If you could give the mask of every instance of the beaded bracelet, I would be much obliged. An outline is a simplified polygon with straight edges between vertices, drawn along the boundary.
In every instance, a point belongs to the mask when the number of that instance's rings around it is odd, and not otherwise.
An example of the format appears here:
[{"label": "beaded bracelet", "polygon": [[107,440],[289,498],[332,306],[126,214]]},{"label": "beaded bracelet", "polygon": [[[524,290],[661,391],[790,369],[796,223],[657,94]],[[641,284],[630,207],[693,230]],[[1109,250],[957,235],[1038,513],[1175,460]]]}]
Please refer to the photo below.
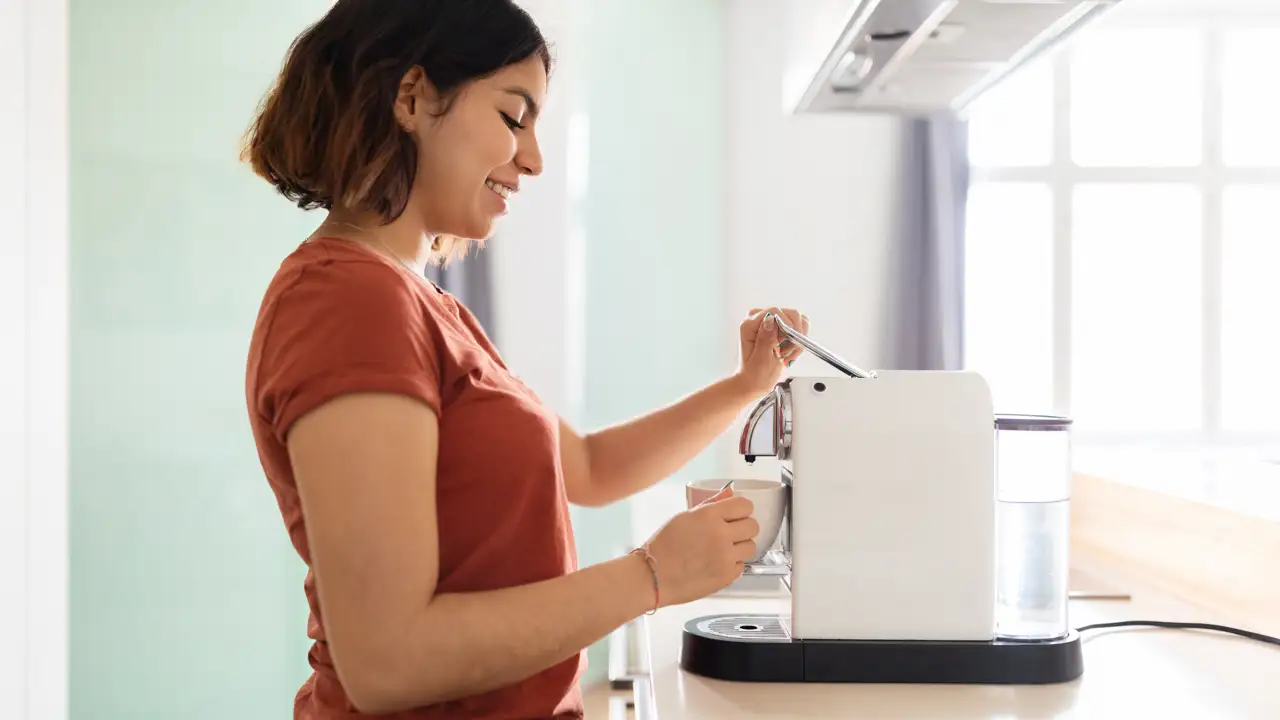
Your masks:
[{"label": "beaded bracelet", "polygon": [[633,550],[631,552],[642,556],[649,568],[652,578],[655,594],[655,603],[653,608],[645,613],[647,615],[653,615],[660,605],[660,591],[656,563],[646,544]]}]

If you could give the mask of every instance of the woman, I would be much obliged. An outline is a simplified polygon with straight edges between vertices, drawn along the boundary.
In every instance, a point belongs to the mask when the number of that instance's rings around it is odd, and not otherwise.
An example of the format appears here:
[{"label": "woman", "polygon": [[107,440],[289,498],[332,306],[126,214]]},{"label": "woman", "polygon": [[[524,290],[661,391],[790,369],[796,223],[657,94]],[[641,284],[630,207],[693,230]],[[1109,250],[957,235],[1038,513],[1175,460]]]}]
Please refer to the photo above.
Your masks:
[{"label": "woman", "polygon": [[[509,371],[468,309],[422,277],[423,266],[465,253],[469,239],[485,239],[523,181],[541,173],[542,161],[535,132],[552,62],[546,43],[530,17],[508,0],[339,0],[324,18],[298,38],[246,138],[245,155],[255,171],[301,208],[328,210],[327,219],[282,264],[266,293],[251,342],[246,381],[248,407],[260,457],[296,550],[306,562],[313,674],[295,697],[295,718],[353,718],[385,713],[398,718],[582,717],[578,683],[587,647],[640,614],[714,593],[738,577],[757,529],[749,501],[726,494],[668,521],[643,548],[615,560],[578,570],[567,503],[598,506],[622,500],[676,471],[724,431],[743,408],[771,388],[796,349],[780,350],[766,313],[755,310],[742,326],[742,366],[731,376],[663,409],[620,426],[583,436],[565,424]],[[799,314],[770,308],[804,327]]]}]

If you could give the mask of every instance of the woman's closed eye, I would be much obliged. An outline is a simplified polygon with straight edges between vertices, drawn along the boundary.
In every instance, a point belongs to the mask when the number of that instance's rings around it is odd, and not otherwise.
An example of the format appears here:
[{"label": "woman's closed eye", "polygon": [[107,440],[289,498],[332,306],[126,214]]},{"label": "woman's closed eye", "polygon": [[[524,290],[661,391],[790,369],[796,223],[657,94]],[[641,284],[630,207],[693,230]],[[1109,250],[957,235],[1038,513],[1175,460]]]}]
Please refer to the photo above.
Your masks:
[{"label": "woman's closed eye", "polygon": [[514,130],[518,129],[523,130],[526,126],[520,123],[506,113],[500,111],[500,113],[508,127]]}]

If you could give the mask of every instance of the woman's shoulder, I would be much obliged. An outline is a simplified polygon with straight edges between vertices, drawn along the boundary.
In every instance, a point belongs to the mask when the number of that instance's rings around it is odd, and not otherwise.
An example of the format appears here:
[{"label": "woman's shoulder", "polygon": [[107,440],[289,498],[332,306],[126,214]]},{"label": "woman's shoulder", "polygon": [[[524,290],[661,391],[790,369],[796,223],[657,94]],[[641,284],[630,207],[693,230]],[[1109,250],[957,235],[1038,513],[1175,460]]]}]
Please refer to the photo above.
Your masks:
[{"label": "woman's shoulder", "polygon": [[412,274],[380,261],[376,255],[356,255],[338,246],[306,243],[286,257],[267,292],[249,348],[246,376],[247,401],[256,414],[271,426],[279,439],[296,418],[321,402],[343,392],[392,391],[418,398],[434,409],[440,408],[440,380],[443,372],[441,323],[420,283],[416,288]]},{"label": "woman's shoulder", "polygon": [[269,306],[286,306],[294,311],[308,308],[350,316],[375,315],[381,321],[392,319],[403,322],[428,321],[432,315],[449,310],[447,300],[436,286],[390,259],[350,241],[318,237],[303,243],[282,262],[268,290],[263,306],[265,312]]},{"label": "woman's shoulder", "polygon": [[381,255],[338,240],[328,242],[311,240],[298,247],[281,263],[262,300],[250,343],[250,374],[256,376],[262,367],[283,368],[290,365],[315,369],[326,364],[422,364],[437,366],[450,337],[450,310],[430,285]]}]

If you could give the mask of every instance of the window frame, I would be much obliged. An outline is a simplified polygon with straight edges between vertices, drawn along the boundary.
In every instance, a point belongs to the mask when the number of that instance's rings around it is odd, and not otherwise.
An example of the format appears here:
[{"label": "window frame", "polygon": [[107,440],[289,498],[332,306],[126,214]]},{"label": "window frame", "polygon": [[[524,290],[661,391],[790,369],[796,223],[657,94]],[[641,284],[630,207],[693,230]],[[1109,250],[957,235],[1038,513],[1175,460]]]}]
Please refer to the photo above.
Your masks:
[{"label": "window frame", "polygon": [[1075,434],[1081,442],[1104,447],[1210,448],[1234,455],[1250,455],[1280,461],[1280,433],[1227,431],[1222,424],[1223,317],[1222,304],[1223,195],[1226,187],[1238,184],[1265,184],[1280,187],[1280,167],[1231,167],[1223,161],[1223,89],[1220,81],[1225,59],[1225,33],[1238,28],[1280,28],[1280,6],[1265,7],[1259,2],[1241,2],[1226,8],[1224,0],[1163,0],[1158,8],[1148,5],[1118,8],[1102,21],[1107,27],[1143,29],[1197,29],[1202,35],[1205,63],[1202,78],[1202,157],[1199,165],[1182,167],[1097,167],[1076,165],[1072,157],[1070,68],[1078,49],[1070,44],[1044,61],[1051,65],[1052,99],[1052,152],[1048,166],[974,166],[971,170],[971,184],[1024,183],[1048,185],[1052,201],[1052,263],[1053,271],[1052,394],[1054,411],[1070,416],[1073,378],[1072,283],[1073,191],[1078,185],[1092,183],[1174,183],[1194,185],[1202,192],[1201,265],[1201,381],[1203,392],[1199,432],[1119,432],[1081,429]]}]

